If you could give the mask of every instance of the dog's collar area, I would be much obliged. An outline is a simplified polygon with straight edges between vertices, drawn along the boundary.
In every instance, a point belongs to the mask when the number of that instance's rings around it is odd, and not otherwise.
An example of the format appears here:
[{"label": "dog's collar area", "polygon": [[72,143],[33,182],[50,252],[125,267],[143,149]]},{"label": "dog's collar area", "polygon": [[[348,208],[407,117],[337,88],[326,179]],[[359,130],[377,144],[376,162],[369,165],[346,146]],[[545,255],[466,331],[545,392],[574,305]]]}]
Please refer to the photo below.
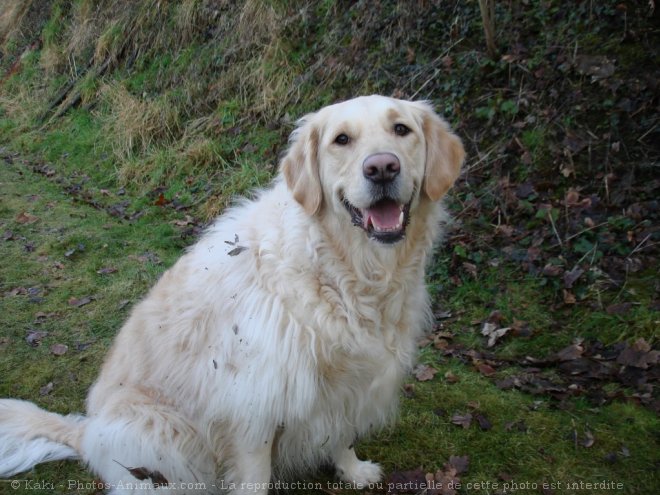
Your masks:
[{"label": "dog's collar area", "polygon": [[405,237],[405,231],[410,219],[410,208],[412,200],[406,204],[402,204],[391,198],[384,198],[374,203],[370,206],[366,208],[360,208],[353,206],[346,198],[342,198],[342,202],[349,213],[353,224],[363,229],[370,238],[385,244],[390,244],[395,243],[401,240]]}]

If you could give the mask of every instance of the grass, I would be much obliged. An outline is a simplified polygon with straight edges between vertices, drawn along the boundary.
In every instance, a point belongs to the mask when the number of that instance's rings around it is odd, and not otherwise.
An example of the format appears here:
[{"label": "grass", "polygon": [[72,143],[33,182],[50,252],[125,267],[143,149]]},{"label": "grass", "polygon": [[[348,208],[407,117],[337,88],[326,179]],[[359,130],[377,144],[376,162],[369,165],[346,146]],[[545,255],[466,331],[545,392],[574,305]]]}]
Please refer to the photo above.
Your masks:
[{"label": "grass", "polygon": [[[2,231],[12,231],[12,239],[0,243],[4,261],[0,268],[3,324],[0,395],[34,400],[40,406],[62,413],[84,410],[83,399],[112,340],[129,309],[178,256],[184,243],[171,221],[184,215],[145,204],[145,215],[134,222],[121,221],[72,199],[54,181],[33,172],[19,160],[0,166]],[[493,493],[484,486],[514,487],[553,484],[612,482],[625,486],[618,493],[639,493],[658,482],[654,465],[658,461],[657,446],[651,440],[659,425],[653,413],[631,403],[615,402],[598,408],[580,399],[571,399],[569,410],[559,410],[550,399],[531,396],[518,391],[502,391],[473,368],[425,347],[420,360],[439,370],[432,382],[410,381],[415,397],[402,399],[401,415],[395,426],[359,443],[358,453],[381,462],[386,472],[423,468],[427,472],[436,472],[453,455],[469,455],[471,467],[461,478],[463,493]],[[450,326],[458,341],[477,349],[483,345],[476,321],[482,321],[492,309],[499,309],[507,320],[524,319],[539,332],[530,340],[507,340],[499,350],[502,356],[545,355],[570,343],[575,336],[596,336],[607,341],[643,336],[652,340],[652,319],[634,314],[620,321],[605,313],[576,309],[564,315],[566,324],[557,328],[554,315],[543,302],[543,294],[551,294],[537,279],[495,269],[476,280],[466,276],[457,287],[435,287],[435,296],[447,309],[460,315]],[[53,493],[69,493],[67,479],[91,483],[94,478],[74,463],[43,464],[21,478],[36,481],[57,481]],[[451,423],[453,414],[483,414],[493,424],[491,429],[483,432],[475,422],[466,430]],[[429,282],[441,279],[448,263],[447,250],[440,250]],[[25,341],[29,331],[49,332],[35,348]],[[62,356],[54,356],[50,349],[53,344],[66,344],[69,350]],[[93,295],[94,301],[79,308],[68,301]],[[246,188],[253,185],[249,168],[232,176],[247,181]],[[24,225],[17,220],[24,211],[39,219]],[[588,448],[580,444],[588,431],[595,437],[595,444]],[[332,488],[332,477],[321,477],[319,482]],[[515,493],[539,493],[539,489],[520,489]],[[238,192],[242,187],[238,182],[225,184]],[[0,483],[0,493],[16,493]],[[117,270],[106,274],[99,273],[103,268]],[[73,491],[77,493],[93,493],[93,489]],[[616,462],[604,461],[616,453]],[[497,372],[506,377],[507,370]]]},{"label": "grass", "polygon": [[[0,268],[0,301],[3,331],[0,340],[0,396],[33,400],[43,407],[62,413],[83,410],[85,395],[112,340],[131,307],[155,281],[165,266],[176,258],[180,247],[170,239],[160,243],[158,236],[170,237],[172,232],[126,224],[81,204],[76,203],[55,184],[25,169],[1,163],[0,167],[2,230],[13,232],[13,239],[2,243],[3,262]],[[21,477],[27,479],[92,481],[93,477],[74,463],[53,463]],[[30,331],[48,332],[38,347],[31,347],[25,340]],[[14,219],[25,211],[38,218],[34,224],[21,224]],[[62,356],[54,356],[49,350],[54,343],[68,345],[68,352]],[[69,304],[71,299],[93,296],[94,301],[78,308]],[[154,253],[164,264],[155,264],[144,257],[145,253]],[[22,493],[1,482],[0,493]],[[99,270],[110,267],[116,269],[116,273],[98,274]],[[44,396],[40,391],[50,383],[53,391]],[[71,249],[77,250],[67,257]],[[67,492],[58,488],[57,493]]]}]

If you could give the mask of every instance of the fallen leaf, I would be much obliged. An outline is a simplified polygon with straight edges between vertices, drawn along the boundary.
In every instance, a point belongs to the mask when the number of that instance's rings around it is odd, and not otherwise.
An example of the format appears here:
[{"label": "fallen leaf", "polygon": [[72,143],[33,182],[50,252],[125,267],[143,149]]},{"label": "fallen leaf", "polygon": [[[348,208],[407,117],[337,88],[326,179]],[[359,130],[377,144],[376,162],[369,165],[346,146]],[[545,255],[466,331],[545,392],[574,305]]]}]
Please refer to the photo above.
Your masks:
[{"label": "fallen leaf", "polygon": [[475,414],[475,418],[478,423],[481,430],[486,431],[490,430],[492,428],[492,424],[488,419],[487,417],[480,413],[476,413],[478,414]]},{"label": "fallen leaf", "polygon": [[97,274],[105,275],[106,274],[110,274],[114,273],[118,271],[117,268],[111,267],[105,267],[98,270],[97,269]]},{"label": "fallen leaf", "polygon": [[494,385],[501,390],[511,390],[512,388],[520,386],[520,382],[517,377],[513,376],[509,376],[501,380],[497,380]]},{"label": "fallen leaf", "polygon": [[469,413],[463,414],[465,415],[459,414],[454,414],[451,418],[451,422],[455,425],[463,427],[464,429],[468,429],[471,424],[473,416]]},{"label": "fallen leaf", "polygon": [[477,267],[475,264],[467,262],[463,262],[462,265],[464,270],[471,276],[475,279],[476,279],[478,275],[477,271]]},{"label": "fallen leaf", "polygon": [[416,54],[414,49],[410,47],[407,47],[406,62],[410,65],[414,63],[415,62]]},{"label": "fallen leaf", "polygon": [[150,479],[157,489],[160,485],[167,485],[168,483],[167,479],[157,470],[151,471],[144,467],[140,467],[138,468],[126,468],[133,476],[139,480],[143,480]]},{"label": "fallen leaf", "polygon": [[158,256],[154,253],[148,251],[140,255],[129,255],[128,258],[131,259],[136,260],[144,264],[149,262],[158,265],[160,265],[162,262]]},{"label": "fallen leaf", "polygon": [[555,265],[549,264],[547,264],[543,269],[543,274],[544,276],[553,277],[557,277],[561,276],[564,272],[564,271],[563,267]]},{"label": "fallen leaf", "polygon": [[577,300],[576,299],[575,295],[569,291],[565,289],[563,289],[563,300],[565,304],[570,305],[575,304]]},{"label": "fallen leaf", "polygon": [[40,388],[39,393],[41,396],[45,396],[50,394],[54,387],[54,386],[53,382],[49,382],[48,384]]},{"label": "fallen leaf", "polygon": [[516,422],[509,422],[505,424],[505,430],[508,431],[516,430],[519,432],[525,433],[529,430],[526,424],[523,420],[520,420]]},{"label": "fallen leaf", "polygon": [[516,197],[520,199],[525,199],[536,192],[533,185],[531,182],[526,182],[519,185],[515,192]]},{"label": "fallen leaf", "polygon": [[633,305],[629,302],[625,302],[627,303],[612,304],[606,307],[606,313],[610,315],[619,315],[624,314],[629,312]]},{"label": "fallen leaf", "polygon": [[387,494],[405,494],[409,493],[416,494],[426,489],[427,485],[426,477],[424,472],[420,467],[419,469],[408,471],[397,471],[390,474],[387,478],[385,483],[387,487]]},{"label": "fallen leaf", "polygon": [[415,397],[415,389],[414,384],[408,383],[407,383],[403,385],[402,390],[404,397],[411,399]]},{"label": "fallen leaf", "polygon": [[468,468],[469,464],[469,458],[467,455],[463,456],[457,456],[451,455],[448,462],[445,466],[449,466],[453,468],[456,472],[456,474],[460,474],[466,472]]},{"label": "fallen leaf", "polygon": [[438,372],[436,369],[424,364],[418,364],[413,371],[415,378],[419,381],[423,382],[432,380]]},{"label": "fallen leaf", "polygon": [[447,349],[449,346],[449,342],[446,340],[442,338],[435,338],[433,342],[433,344],[434,348],[440,350]]},{"label": "fallen leaf", "polygon": [[56,356],[61,356],[65,354],[68,350],[68,346],[64,344],[54,344],[50,346],[50,353]]},{"label": "fallen leaf", "polygon": [[533,336],[533,331],[529,326],[528,322],[521,320],[514,319],[514,321],[511,326],[512,331],[516,337],[522,337],[524,338]]},{"label": "fallen leaf", "polygon": [[69,299],[68,304],[71,306],[77,307],[81,307],[92,302],[94,300],[95,300],[94,296],[86,296],[79,299],[74,297],[73,297]]},{"label": "fallen leaf", "polygon": [[72,257],[76,252],[84,252],[85,250],[85,246],[83,243],[79,243],[78,245],[68,250],[64,253],[64,256],[68,258]]},{"label": "fallen leaf", "polygon": [[508,333],[511,327],[497,328],[497,325],[489,322],[485,322],[480,333],[488,338],[487,347],[490,348],[496,344],[498,340]]},{"label": "fallen leaf", "polygon": [[161,192],[158,197],[156,201],[155,200],[154,205],[159,206],[163,206],[170,202],[169,201],[165,199],[164,194]]},{"label": "fallen leaf", "polygon": [[195,225],[196,223],[195,219],[193,217],[189,215],[185,215],[185,218],[182,220],[175,220],[173,221],[174,225],[181,227],[184,227],[190,225]]},{"label": "fallen leaf", "polygon": [[576,281],[577,281],[584,272],[585,271],[576,266],[570,271],[564,273],[563,282],[564,280],[564,287],[567,289],[571,289]]},{"label": "fallen leaf", "polygon": [[562,144],[569,150],[571,154],[576,154],[586,148],[588,144],[583,138],[574,132],[568,131],[563,140]]},{"label": "fallen leaf", "polygon": [[16,287],[4,294],[8,296],[27,295],[27,293],[28,293],[26,288],[24,287]]},{"label": "fallen leaf", "polygon": [[39,323],[43,322],[39,320],[42,320],[57,317],[59,316],[59,314],[55,312],[51,312],[47,313],[41,311],[39,312],[38,312],[34,315],[35,319],[35,323]]},{"label": "fallen leaf", "polygon": [[451,384],[457,383],[460,379],[458,376],[451,371],[447,371],[444,375],[444,378]]},{"label": "fallen leaf", "polygon": [[486,320],[487,322],[495,324],[499,326],[501,325],[504,320],[504,316],[501,311],[497,310],[493,310],[489,315]]},{"label": "fallen leaf", "polygon": [[129,201],[122,201],[108,206],[106,209],[109,215],[114,216],[112,217],[122,218],[126,216],[126,208],[130,205]]},{"label": "fallen leaf", "polygon": [[169,484],[166,478],[157,470],[151,470],[145,467],[129,467],[125,466],[116,460],[113,461],[118,464],[122,467],[130,472],[132,476],[139,480],[151,480],[155,487],[157,488],[162,485],[162,486],[166,486]]},{"label": "fallen leaf", "polygon": [[508,482],[513,480],[513,475],[510,474],[505,472],[501,472],[499,473],[498,474],[498,478],[503,481]]},{"label": "fallen leaf", "polygon": [[579,55],[575,58],[576,68],[579,73],[591,76],[593,82],[603,79],[605,79],[613,75],[615,71],[614,63],[605,56],[597,55],[585,55]]},{"label": "fallen leaf", "polygon": [[[447,310],[443,311],[439,311],[435,312],[433,316],[436,320],[445,319],[451,318],[453,316],[451,311],[450,310]],[[450,335],[452,334],[448,334],[446,335]]]},{"label": "fallen leaf", "polygon": [[40,219],[28,212],[22,212],[17,215],[15,219],[17,223],[24,224],[28,224],[26,225],[32,224],[38,221]]},{"label": "fallen leaf", "polygon": [[230,256],[236,256],[248,249],[247,247],[243,246],[238,246],[228,252],[227,254]]},{"label": "fallen leaf", "polygon": [[588,448],[592,447],[594,445],[595,441],[595,440],[592,433],[591,432],[587,430],[584,434],[584,438],[582,439],[580,443],[583,447]]},{"label": "fallen leaf", "polygon": [[626,346],[617,358],[616,362],[621,365],[635,367],[633,368],[648,369],[649,365],[654,365],[658,363],[660,355],[660,351],[652,350],[652,348],[642,337],[630,346]]},{"label": "fallen leaf", "polygon": [[487,376],[491,376],[496,373],[496,369],[489,365],[485,363],[478,363],[476,366],[477,369],[482,375]]},{"label": "fallen leaf", "polygon": [[469,460],[467,456],[460,457],[456,456],[451,456],[449,461],[444,465],[443,469],[439,469],[434,473],[426,473],[426,479],[428,488],[425,493],[428,495],[455,495],[460,487],[460,480],[457,475],[465,470],[469,464]]},{"label": "fallen leaf", "polygon": [[573,188],[569,188],[565,195],[564,204],[569,207],[573,206],[577,206],[579,203],[580,196],[579,192],[575,189]]},{"label": "fallen leaf", "polygon": [[7,230],[3,233],[2,237],[3,241],[15,240],[14,234],[11,230]]},{"label": "fallen leaf", "polygon": [[234,246],[238,244],[239,240],[239,237],[236,233],[235,236],[234,241],[229,241],[225,240],[224,242],[229,245]]},{"label": "fallen leaf", "polygon": [[556,353],[556,359],[560,361],[567,361],[574,360],[582,356],[584,351],[584,347],[578,344],[573,344],[564,348]]},{"label": "fallen leaf", "polygon": [[41,344],[41,340],[47,336],[48,332],[32,330],[29,330],[26,336],[26,341],[31,347],[36,347]]},{"label": "fallen leaf", "polygon": [[77,342],[79,343],[76,343],[75,347],[77,351],[81,352],[89,348],[92,344],[92,342],[87,342],[83,343]]}]

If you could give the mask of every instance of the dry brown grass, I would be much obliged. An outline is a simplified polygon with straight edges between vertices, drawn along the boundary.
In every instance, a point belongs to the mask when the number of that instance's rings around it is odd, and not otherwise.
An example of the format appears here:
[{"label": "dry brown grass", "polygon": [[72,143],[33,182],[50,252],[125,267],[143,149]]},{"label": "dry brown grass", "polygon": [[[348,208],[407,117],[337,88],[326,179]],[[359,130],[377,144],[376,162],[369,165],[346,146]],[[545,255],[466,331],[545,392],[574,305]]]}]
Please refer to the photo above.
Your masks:
[{"label": "dry brown grass", "polygon": [[76,57],[80,57],[93,47],[100,34],[101,25],[100,6],[89,0],[85,0],[80,2],[75,3],[72,9],[72,20],[68,27],[67,34],[66,51]]},{"label": "dry brown grass", "polygon": [[0,8],[0,47],[2,47],[20,31],[22,20],[27,13],[34,0],[3,0],[2,5]]},{"label": "dry brown grass", "polygon": [[54,75],[59,73],[67,66],[67,58],[61,48],[57,45],[50,44],[43,47],[40,54],[39,63],[46,73],[48,75]]},{"label": "dry brown grass", "polygon": [[193,41],[199,31],[200,27],[204,24],[205,20],[203,16],[202,10],[204,6],[202,0],[184,0],[175,6],[174,17],[174,21],[176,28],[174,35],[178,37],[180,46],[187,44]]},{"label": "dry brown grass", "polygon": [[213,90],[221,101],[227,94],[238,100],[243,108],[252,115],[260,116],[268,120],[278,117],[297,88],[296,79],[302,69],[293,65],[283,43],[283,31],[291,20],[283,13],[279,12],[271,5],[255,0],[247,0],[237,16],[227,19],[225,30],[231,40],[229,44],[235,51],[229,53],[231,61],[214,85]]},{"label": "dry brown grass", "polygon": [[118,61],[121,50],[122,39],[124,36],[122,20],[116,19],[112,19],[104,28],[102,32],[96,40],[93,59],[96,64],[102,64],[106,59],[110,59],[115,63]]},{"label": "dry brown grass", "polygon": [[222,159],[218,153],[216,143],[210,138],[199,136],[185,143],[181,153],[186,165],[186,169],[192,172],[200,168],[208,168],[218,163]]},{"label": "dry brown grass", "polygon": [[125,87],[117,83],[110,83],[101,88],[100,93],[107,104],[108,112],[105,118],[105,127],[111,138],[113,150],[121,163],[137,154],[144,154],[157,143],[168,145],[175,140],[179,127],[179,117],[177,109],[165,96],[157,99],[146,99],[132,95]]}]

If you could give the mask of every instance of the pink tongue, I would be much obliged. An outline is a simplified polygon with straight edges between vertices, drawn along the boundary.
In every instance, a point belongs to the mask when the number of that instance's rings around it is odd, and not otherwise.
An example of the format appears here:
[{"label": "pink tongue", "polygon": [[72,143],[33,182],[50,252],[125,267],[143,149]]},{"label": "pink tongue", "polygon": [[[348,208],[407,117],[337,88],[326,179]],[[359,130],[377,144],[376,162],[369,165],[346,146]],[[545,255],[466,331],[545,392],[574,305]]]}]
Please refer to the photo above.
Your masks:
[{"label": "pink tongue", "polygon": [[401,209],[397,202],[385,200],[378,203],[372,207],[365,210],[364,220],[366,228],[368,226],[370,217],[375,228],[379,230],[398,228]]}]

